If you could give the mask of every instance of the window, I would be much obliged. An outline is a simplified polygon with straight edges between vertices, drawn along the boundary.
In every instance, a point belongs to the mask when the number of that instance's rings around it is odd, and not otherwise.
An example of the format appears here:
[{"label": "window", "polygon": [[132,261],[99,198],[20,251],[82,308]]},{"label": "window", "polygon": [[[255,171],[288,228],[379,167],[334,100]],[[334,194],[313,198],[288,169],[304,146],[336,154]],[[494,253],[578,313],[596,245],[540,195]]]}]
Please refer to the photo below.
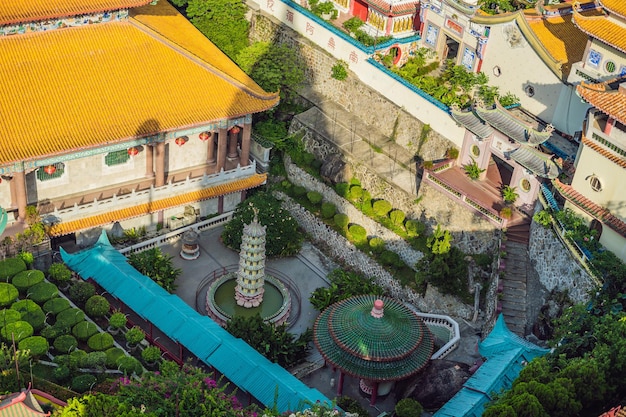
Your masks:
[{"label": "window", "polygon": [[529,192],[531,189],[531,184],[529,180],[525,178],[523,178],[520,182],[520,187],[523,192]]},{"label": "window", "polygon": [[57,163],[43,167],[38,168],[36,172],[36,176],[39,181],[45,181],[60,178],[64,173],[64,163]]},{"label": "window", "polygon": [[111,152],[105,155],[105,164],[108,166],[120,165],[126,163],[130,158],[128,151],[124,149],[122,150]]},{"label": "window", "polygon": [[598,192],[602,191],[602,185],[598,177],[594,175],[592,175],[589,180],[592,190]]},{"label": "window", "polygon": [[533,97],[535,93],[535,90],[533,86],[529,85],[527,85],[524,89],[524,90],[528,97]]},{"label": "window", "polygon": [[615,72],[617,67],[616,66],[615,62],[611,61],[607,61],[605,64],[605,70],[606,72],[611,74]]},{"label": "window", "polygon": [[471,154],[475,157],[479,157],[480,155],[480,148],[476,145],[472,145],[471,150]]}]

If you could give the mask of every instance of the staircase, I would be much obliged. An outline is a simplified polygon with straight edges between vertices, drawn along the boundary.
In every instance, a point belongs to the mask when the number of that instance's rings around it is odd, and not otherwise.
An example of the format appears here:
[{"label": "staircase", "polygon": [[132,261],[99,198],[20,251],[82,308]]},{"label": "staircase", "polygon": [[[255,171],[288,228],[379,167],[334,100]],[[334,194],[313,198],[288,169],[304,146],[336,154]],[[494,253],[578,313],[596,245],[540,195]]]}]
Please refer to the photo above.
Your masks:
[{"label": "staircase", "polygon": [[504,277],[501,276],[498,290],[500,293],[500,300],[499,307],[510,330],[521,336],[525,336],[528,323],[526,307],[527,301],[527,268],[529,264],[528,251],[528,246],[530,231],[530,218],[526,218],[507,228],[505,235],[507,238],[502,249],[507,254],[503,257],[504,267]]}]

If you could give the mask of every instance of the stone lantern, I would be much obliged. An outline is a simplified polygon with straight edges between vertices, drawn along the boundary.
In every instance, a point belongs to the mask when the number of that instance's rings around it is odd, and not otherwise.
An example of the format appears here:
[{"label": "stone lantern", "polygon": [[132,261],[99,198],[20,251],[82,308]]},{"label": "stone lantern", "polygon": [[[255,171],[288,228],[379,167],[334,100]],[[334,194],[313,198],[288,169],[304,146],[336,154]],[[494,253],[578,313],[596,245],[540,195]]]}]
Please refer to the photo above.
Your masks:
[{"label": "stone lantern", "polygon": [[194,260],[198,258],[200,254],[200,249],[198,241],[200,235],[194,230],[190,229],[185,232],[182,237],[182,247],[180,253],[181,257],[186,260]]}]

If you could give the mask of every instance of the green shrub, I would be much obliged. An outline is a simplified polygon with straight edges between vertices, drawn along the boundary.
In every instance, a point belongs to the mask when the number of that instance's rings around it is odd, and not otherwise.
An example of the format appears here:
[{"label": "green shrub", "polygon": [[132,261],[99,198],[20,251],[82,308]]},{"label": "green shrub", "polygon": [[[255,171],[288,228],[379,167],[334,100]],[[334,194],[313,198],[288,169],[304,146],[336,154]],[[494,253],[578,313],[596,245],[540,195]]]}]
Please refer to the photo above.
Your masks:
[{"label": "green shrub", "polygon": [[337,80],[341,81],[345,80],[348,76],[348,64],[346,61],[340,60],[335,63],[331,69],[331,77]]},{"label": "green shrub", "polygon": [[358,178],[354,177],[353,177],[349,180],[349,184],[352,186],[353,185],[357,185],[361,186],[362,185],[360,180]]},{"label": "green shrub", "polygon": [[67,327],[63,326],[56,322],[55,325],[46,327],[40,331],[40,335],[44,337],[49,340],[54,340],[61,335],[65,335],[70,333],[71,327]]},{"label": "green shrub", "polygon": [[401,266],[402,262],[398,254],[394,252],[388,250],[384,250],[380,255],[379,259],[382,264],[392,266]]},{"label": "green shrub", "polygon": [[22,320],[10,323],[0,329],[0,334],[3,340],[10,343],[14,340],[18,342],[33,335],[34,331],[33,327],[27,322]]},{"label": "green shrub", "polygon": [[329,219],[333,217],[336,213],[336,206],[333,204],[328,202],[324,202],[321,206],[321,214],[322,218],[327,219]]},{"label": "green shrub", "polygon": [[76,308],[71,308],[64,310],[57,314],[56,321],[55,325],[65,328],[70,328],[79,323],[85,320],[84,312],[80,309]]},{"label": "green shrub", "polygon": [[110,309],[110,304],[106,298],[102,296],[98,295],[94,295],[87,300],[85,304],[85,312],[90,316],[94,318],[104,317],[108,313]]},{"label": "green shrub", "polygon": [[41,310],[41,306],[40,308],[33,300],[27,299],[22,299],[24,300],[19,300],[15,302],[11,305],[11,309],[18,311],[21,314],[31,311]]},{"label": "green shrub", "polygon": [[62,311],[67,309],[71,306],[69,301],[64,298],[57,297],[51,299],[47,301],[43,304],[42,308],[44,312],[56,315]]},{"label": "green shrub", "polygon": [[363,195],[363,190],[361,186],[359,185],[354,185],[350,187],[349,196],[350,200],[359,200]]},{"label": "green shrub", "polygon": [[140,376],[143,372],[143,368],[140,362],[136,358],[128,356],[123,356],[117,359],[117,368],[126,375],[130,376],[134,373]]},{"label": "green shrub", "polygon": [[389,212],[391,211],[392,207],[391,203],[383,199],[374,202],[372,206],[375,214],[380,217],[386,217]]},{"label": "green shrub", "polygon": [[69,367],[65,365],[59,365],[61,366],[57,366],[52,372],[52,375],[55,381],[59,383],[63,383],[68,380],[71,373]]},{"label": "green shrub", "polygon": [[149,277],[161,287],[170,293],[174,293],[176,289],[175,281],[183,271],[173,265],[172,256],[163,252],[160,248],[156,247],[146,250],[130,254],[127,262],[141,273]]},{"label": "green shrub", "polygon": [[348,231],[349,235],[353,241],[358,243],[363,242],[367,239],[367,233],[366,229],[362,226],[357,224],[353,224],[349,226]]},{"label": "green shrub", "polygon": [[345,395],[344,395],[337,398],[337,406],[339,407],[347,413],[351,413],[360,416],[364,417],[369,415],[369,411],[362,406],[359,401],[355,399]]},{"label": "green shrub", "polygon": [[411,237],[417,237],[424,233],[424,232],[426,228],[424,224],[416,220],[410,219],[405,221],[405,227],[407,234]]},{"label": "green shrub", "polygon": [[142,329],[138,326],[133,326],[132,328],[128,330],[125,334],[125,338],[129,345],[135,345],[141,342],[145,338],[145,334]]},{"label": "green shrub", "polygon": [[21,313],[13,309],[2,309],[4,310],[0,310],[0,327],[13,322],[20,321],[21,319]]},{"label": "green shrub", "polygon": [[545,228],[547,228],[550,226],[552,217],[549,211],[545,210],[542,210],[534,214],[533,219],[535,222],[539,224]]},{"label": "green shrub", "polygon": [[106,360],[106,367],[112,369],[118,368],[117,367],[117,360],[122,357],[126,356],[126,352],[122,349],[117,347],[113,347],[111,348],[110,348],[105,351],[107,359]]},{"label": "green shrub", "polygon": [[365,24],[363,20],[362,20],[358,17],[355,16],[348,19],[342,24],[343,28],[350,33],[354,33],[355,31],[359,29]]},{"label": "green shrub", "polygon": [[120,311],[115,311],[111,316],[109,319],[109,326],[113,329],[121,329],[125,327],[127,322],[127,316],[123,313]]},{"label": "green shrub", "polygon": [[299,185],[295,185],[293,189],[293,192],[296,197],[300,197],[305,195],[306,193],[307,195],[307,189],[304,187]]},{"label": "green shrub", "polygon": [[97,379],[94,375],[88,374],[84,374],[77,376],[72,379],[71,386],[72,390],[79,393],[83,393],[88,391],[97,383]]},{"label": "green shrub", "polygon": [[72,334],[80,341],[85,341],[98,332],[98,327],[93,323],[85,320],[80,322],[73,326],[72,330]]},{"label": "green shrub", "polygon": [[91,297],[95,294],[95,287],[90,283],[82,281],[77,282],[73,283],[69,290],[69,298],[77,304],[82,305]]},{"label": "green shrub", "polygon": [[61,284],[70,281],[72,276],[71,272],[65,264],[61,263],[53,263],[48,270],[48,276],[50,280],[58,284]]},{"label": "green shrub", "polygon": [[10,305],[18,298],[19,292],[15,286],[9,283],[0,282],[0,307],[4,307]]},{"label": "green shrub", "polygon": [[389,213],[389,217],[393,223],[393,224],[398,225],[402,225],[405,219],[405,213],[401,210],[397,209],[395,210],[394,210]]},{"label": "green shrub", "polygon": [[346,183],[337,183],[335,186],[335,190],[337,194],[345,198],[347,198],[349,194],[350,188],[350,184]]},{"label": "green shrub", "polygon": [[93,335],[88,339],[87,343],[90,349],[98,351],[104,351],[114,346],[114,339],[112,335],[108,333],[102,333],[97,333]]},{"label": "green shrub", "polygon": [[307,197],[310,202],[314,205],[317,205],[321,203],[323,197],[322,194],[316,191],[311,191],[307,193]]},{"label": "green shrub", "polygon": [[81,361],[80,366],[86,368],[99,370],[105,367],[107,357],[105,352],[99,351],[95,351],[93,352],[89,352]]},{"label": "green shrub", "polygon": [[78,347],[78,341],[74,336],[70,335],[61,335],[54,340],[53,345],[55,349],[59,352],[68,353],[74,350]]},{"label": "green shrub", "polygon": [[40,336],[33,336],[22,339],[19,343],[18,346],[20,350],[29,350],[31,357],[38,358],[46,354],[49,348],[48,341],[44,337]]},{"label": "green shrub", "polygon": [[11,278],[20,272],[24,271],[28,268],[25,263],[22,259],[18,258],[8,258],[0,262],[0,281],[4,282],[8,282]]},{"label": "green shrub", "polygon": [[161,357],[161,349],[155,346],[149,346],[141,352],[141,356],[144,361],[148,363],[153,363],[158,361]]},{"label": "green shrub", "polygon": [[343,229],[347,228],[347,227],[349,223],[349,218],[346,214],[340,213],[339,213],[334,216],[334,223],[339,227]]},{"label": "green shrub", "polygon": [[374,237],[369,240],[369,245],[372,252],[377,253],[382,253],[383,250],[385,250],[385,242],[382,238],[376,237]]},{"label": "green shrub", "polygon": [[26,294],[27,290],[34,285],[44,281],[44,276],[43,272],[36,270],[26,270],[21,272],[20,272],[13,277],[11,282],[18,290],[22,294]]},{"label": "green shrub", "polygon": [[397,417],[420,417],[423,412],[423,408],[421,404],[415,400],[411,398],[404,398],[397,402],[394,409]]},{"label": "green shrub", "polygon": [[34,261],[34,257],[32,253],[27,251],[20,251],[17,255],[16,257],[22,260],[27,266],[28,267],[33,264]]},{"label": "green shrub", "polygon": [[31,300],[19,300],[12,305],[11,309],[18,311],[21,315],[21,320],[25,321],[33,326],[34,331],[40,331],[44,327],[46,318],[45,314],[41,308],[36,303]]},{"label": "green shrub", "polygon": [[37,303],[42,305],[49,300],[53,298],[58,297],[59,291],[55,284],[48,282],[40,282],[29,289],[28,293],[28,297]]},{"label": "green shrub", "polygon": [[76,371],[80,366],[87,354],[84,350],[76,349],[68,355],[58,355],[54,357],[54,362],[61,366],[66,366],[72,371]]}]

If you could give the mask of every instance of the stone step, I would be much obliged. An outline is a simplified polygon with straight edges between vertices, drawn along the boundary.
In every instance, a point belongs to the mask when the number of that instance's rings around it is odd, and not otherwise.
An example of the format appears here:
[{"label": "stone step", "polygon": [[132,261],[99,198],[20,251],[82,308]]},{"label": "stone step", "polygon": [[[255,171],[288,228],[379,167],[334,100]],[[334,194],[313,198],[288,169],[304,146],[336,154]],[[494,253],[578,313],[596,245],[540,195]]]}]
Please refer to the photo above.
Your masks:
[{"label": "stone step", "polygon": [[526,310],[526,306],[525,303],[519,303],[510,301],[503,297],[502,302],[502,309],[508,313],[517,312],[521,315],[525,315]]},{"label": "stone step", "polygon": [[525,299],[526,295],[526,289],[524,288],[513,288],[504,286],[504,292],[503,290],[502,295],[503,299],[511,299],[515,301],[516,300],[520,301]]}]

